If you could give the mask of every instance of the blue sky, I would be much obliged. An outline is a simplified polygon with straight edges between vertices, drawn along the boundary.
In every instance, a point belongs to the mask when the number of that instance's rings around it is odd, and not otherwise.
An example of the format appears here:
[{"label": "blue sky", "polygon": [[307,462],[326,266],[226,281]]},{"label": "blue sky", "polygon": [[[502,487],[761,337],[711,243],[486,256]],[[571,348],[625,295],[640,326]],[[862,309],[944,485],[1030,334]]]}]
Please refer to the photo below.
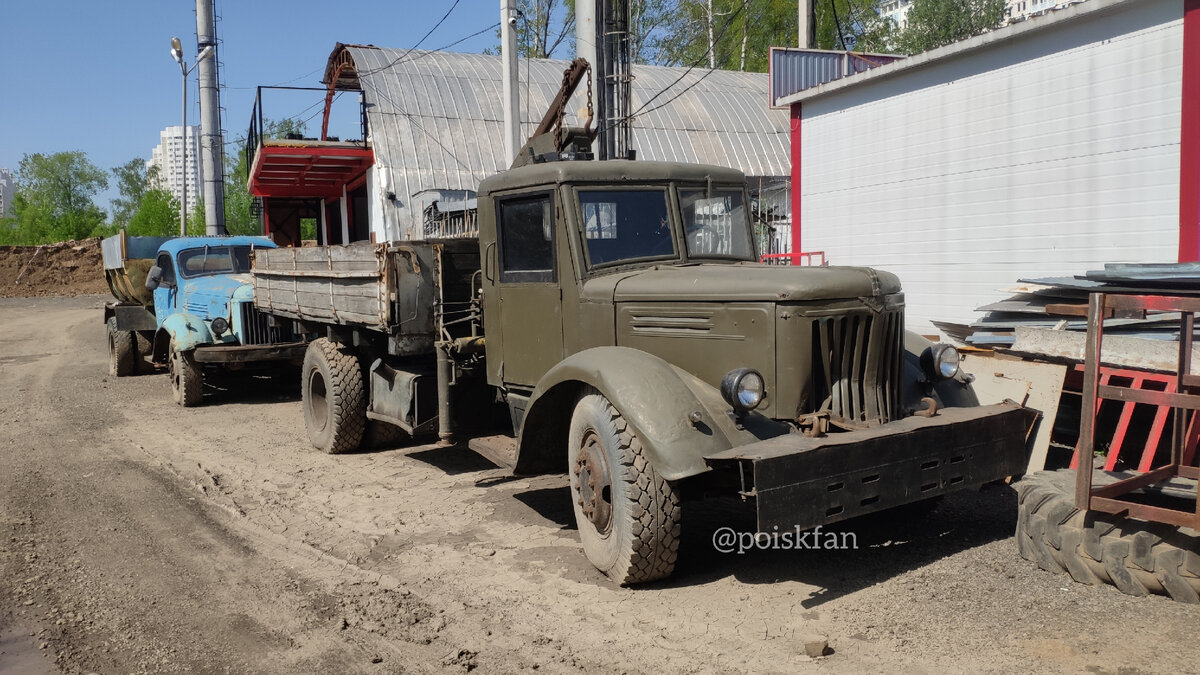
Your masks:
[{"label": "blue sky", "polygon": [[[180,124],[180,71],[170,55],[170,37],[180,36],[190,66],[196,52],[194,0],[124,0],[105,2],[77,0],[5,0],[0,15],[0,167],[15,170],[24,154],[82,150],[98,166],[108,170],[135,157],[148,158],[164,127]],[[326,59],[337,41],[401,48],[411,47],[437,22],[451,5],[451,0],[336,1],[216,0],[220,48],[227,141],[245,135],[257,86],[289,82],[289,86],[318,86]],[[499,9],[497,0],[461,0],[451,16],[420,46],[438,48],[498,22]],[[282,118],[302,112],[309,104],[308,100],[268,99],[267,117]],[[454,51],[477,52],[497,42],[491,31],[455,47]],[[194,71],[189,86],[189,123],[199,122]],[[97,203],[107,210],[114,188],[98,196]],[[320,114],[309,123],[309,133],[319,132]]]}]

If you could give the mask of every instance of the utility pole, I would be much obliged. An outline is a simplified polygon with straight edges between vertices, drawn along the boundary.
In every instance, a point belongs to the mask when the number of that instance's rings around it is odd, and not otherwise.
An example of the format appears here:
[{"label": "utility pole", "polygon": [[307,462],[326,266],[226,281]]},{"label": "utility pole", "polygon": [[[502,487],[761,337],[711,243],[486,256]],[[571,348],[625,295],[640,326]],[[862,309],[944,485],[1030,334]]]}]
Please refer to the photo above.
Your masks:
[{"label": "utility pole", "polygon": [[203,192],[205,208],[206,235],[225,235],[224,192],[224,151],[220,117],[220,105],[217,46],[213,0],[196,0],[197,33],[198,51],[210,49],[212,56],[199,62],[198,73],[200,92],[201,126],[201,161],[203,176]]},{"label": "utility pole", "polygon": [[799,21],[798,32],[798,46],[802,49],[812,49],[815,43],[815,9],[814,0],[799,0],[798,9],[798,17]]},{"label": "utility pole", "polygon": [[598,12],[597,28],[600,36],[598,40],[600,55],[594,70],[598,71],[600,115],[598,124],[600,159],[634,159],[635,153],[631,146],[631,63],[629,27],[630,7],[628,0],[597,0]]},{"label": "utility pole", "polygon": [[[576,56],[587,60],[591,68],[589,90],[598,93],[600,89],[597,79],[599,71],[599,53],[596,35],[596,0],[576,0],[575,4],[576,22]],[[592,141],[592,151],[598,158],[599,139]],[[597,119],[593,119],[593,128],[598,129],[603,123]]]},{"label": "utility pole", "polygon": [[503,82],[503,109],[505,149],[507,162],[511,162],[524,144],[521,138],[519,113],[520,109],[519,88],[517,80],[518,68],[517,38],[516,31],[518,19],[518,12],[515,5],[515,0],[500,0],[501,15],[500,19],[502,44]]}]

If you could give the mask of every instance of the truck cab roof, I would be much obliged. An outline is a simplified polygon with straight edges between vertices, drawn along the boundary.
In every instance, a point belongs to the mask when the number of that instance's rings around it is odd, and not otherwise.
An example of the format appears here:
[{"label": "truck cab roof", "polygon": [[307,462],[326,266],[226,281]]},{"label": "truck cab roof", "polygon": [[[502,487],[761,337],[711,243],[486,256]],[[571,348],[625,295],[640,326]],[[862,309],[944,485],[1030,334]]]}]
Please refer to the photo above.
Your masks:
[{"label": "truck cab roof", "polygon": [[224,246],[253,246],[263,248],[277,248],[276,244],[267,237],[257,236],[246,236],[204,236],[175,238],[163,243],[159,250],[161,252],[167,252],[174,255],[182,251],[207,246],[213,247]]},{"label": "truck cab roof", "polygon": [[508,170],[490,177],[481,182],[479,190],[480,197],[495,192],[531,186],[564,183],[593,183],[610,184],[677,181],[684,182],[745,183],[744,173],[734,169],[712,165],[636,160],[605,160],[601,161],[556,161],[529,165]]}]

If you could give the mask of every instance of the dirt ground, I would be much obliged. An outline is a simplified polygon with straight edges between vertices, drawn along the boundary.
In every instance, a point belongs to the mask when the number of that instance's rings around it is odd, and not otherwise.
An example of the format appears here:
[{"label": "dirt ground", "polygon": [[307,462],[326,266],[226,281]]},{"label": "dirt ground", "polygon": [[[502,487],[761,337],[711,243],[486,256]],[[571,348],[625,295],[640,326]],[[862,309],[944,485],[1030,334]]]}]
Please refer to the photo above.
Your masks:
[{"label": "dirt ground", "polygon": [[[719,527],[749,528],[751,517],[731,503],[687,504],[678,572],[669,581],[631,590],[613,587],[587,564],[578,547],[563,475],[516,480],[468,451],[421,446],[337,456],[319,454],[307,445],[295,383],[260,380],[229,381],[200,408],[183,410],[172,403],[166,376],[159,374],[117,379],[108,377],[100,297],[0,299],[0,454],[0,672],[509,672],[983,672],[1200,673],[1200,609],[1160,597],[1132,598],[1109,587],[1085,587],[1019,559],[1014,547],[1015,495],[1008,487],[952,496],[924,521],[877,520],[844,525],[857,536],[857,550],[717,553],[710,539]],[[814,660],[803,653],[808,635],[828,637],[831,653]]]},{"label": "dirt ground", "polygon": [[84,240],[63,242],[38,246],[0,246],[0,297],[47,296],[70,296],[109,292],[104,277],[100,239],[94,238]]}]

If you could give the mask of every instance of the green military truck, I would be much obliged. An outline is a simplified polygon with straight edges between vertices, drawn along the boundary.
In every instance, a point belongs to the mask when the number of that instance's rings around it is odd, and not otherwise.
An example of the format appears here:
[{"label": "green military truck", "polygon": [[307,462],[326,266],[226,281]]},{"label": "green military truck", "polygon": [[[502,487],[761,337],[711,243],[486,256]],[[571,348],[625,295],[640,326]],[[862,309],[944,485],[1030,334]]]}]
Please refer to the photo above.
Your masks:
[{"label": "green military truck", "polygon": [[583,549],[594,566],[624,585],[671,575],[677,560],[683,503],[713,491],[739,495],[755,505],[759,532],[807,528],[932,498],[1023,473],[1033,412],[1013,404],[978,406],[955,349],[905,332],[903,295],[897,276],[867,268],[778,266],[757,263],[743,174],[720,167],[641,161],[610,160],[533,162],[486,179],[478,190],[477,239],[428,237],[428,241],[255,251],[255,305],[276,322],[293,322],[295,331],[322,335],[307,347],[302,386],[305,424],[313,445],[330,453],[350,451],[384,428],[415,436],[437,432],[444,444],[464,444],[519,474],[567,473]]}]

